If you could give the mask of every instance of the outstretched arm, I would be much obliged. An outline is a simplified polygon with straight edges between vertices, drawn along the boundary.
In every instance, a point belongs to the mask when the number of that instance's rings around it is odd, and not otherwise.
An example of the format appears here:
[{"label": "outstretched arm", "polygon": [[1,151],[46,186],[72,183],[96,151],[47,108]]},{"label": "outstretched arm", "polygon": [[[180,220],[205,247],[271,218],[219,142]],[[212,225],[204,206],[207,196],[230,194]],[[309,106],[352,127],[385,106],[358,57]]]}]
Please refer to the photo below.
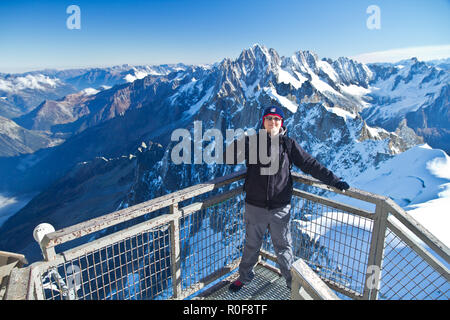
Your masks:
[{"label": "outstretched arm", "polygon": [[349,185],[345,181],[341,181],[341,179],[335,175],[329,170],[321,164],[313,157],[309,154],[293,139],[293,144],[291,152],[291,156],[293,163],[298,167],[304,172],[325,183],[329,185],[337,188],[341,190],[345,190],[349,188]]}]

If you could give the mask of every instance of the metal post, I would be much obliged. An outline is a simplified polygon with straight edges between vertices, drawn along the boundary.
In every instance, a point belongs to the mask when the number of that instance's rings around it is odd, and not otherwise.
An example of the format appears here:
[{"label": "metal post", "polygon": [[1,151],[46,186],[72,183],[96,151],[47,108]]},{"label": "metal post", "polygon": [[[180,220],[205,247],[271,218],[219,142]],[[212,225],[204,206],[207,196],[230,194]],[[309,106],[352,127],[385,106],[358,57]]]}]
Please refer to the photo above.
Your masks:
[{"label": "metal post", "polygon": [[50,261],[55,259],[56,257],[56,253],[54,248],[53,247],[49,248],[41,247],[45,261]]},{"label": "metal post", "polygon": [[46,223],[42,223],[35,227],[33,234],[35,241],[37,241],[41,249],[43,256],[46,261],[49,261],[55,259],[56,255],[54,247],[47,248],[48,240],[47,236],[46,235],[55,231],[54,227],[50,224]]},{"label": "metal post", "polygon": [[379,201],[376,205],[372,234],[368,259],[364,290],[363,295],[363,299],[368,300],[376,300],[378,297],[378,293],[380,288],[381,274],[381,268],[383,257],[385,236],[387,223],[387,212],[383,201]]},{"label": "metal post", "polygon": [[181,297],[181,272],[180,253],[179,222],[180,212],[178,209],[178,203],[170,205],[170,213],[175,216],[170,223],[171,252],[171,268],[172,278],[173,294],[173,298],[177,299],[177,298]]}]

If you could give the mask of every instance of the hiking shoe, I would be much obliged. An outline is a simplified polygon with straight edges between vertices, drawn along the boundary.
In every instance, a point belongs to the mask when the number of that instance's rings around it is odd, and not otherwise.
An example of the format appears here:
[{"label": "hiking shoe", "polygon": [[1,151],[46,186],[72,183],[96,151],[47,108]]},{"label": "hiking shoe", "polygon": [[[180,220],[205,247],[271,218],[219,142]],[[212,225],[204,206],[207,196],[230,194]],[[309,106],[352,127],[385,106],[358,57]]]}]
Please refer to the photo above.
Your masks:
[{"label": "hiking shoe", "polygon": [[229,289],[230,291],[235,292],[239,291],[244,285],[245,284],[240,281],[241,280],[238,280],[234,281],[234,282],[230,284]]}]

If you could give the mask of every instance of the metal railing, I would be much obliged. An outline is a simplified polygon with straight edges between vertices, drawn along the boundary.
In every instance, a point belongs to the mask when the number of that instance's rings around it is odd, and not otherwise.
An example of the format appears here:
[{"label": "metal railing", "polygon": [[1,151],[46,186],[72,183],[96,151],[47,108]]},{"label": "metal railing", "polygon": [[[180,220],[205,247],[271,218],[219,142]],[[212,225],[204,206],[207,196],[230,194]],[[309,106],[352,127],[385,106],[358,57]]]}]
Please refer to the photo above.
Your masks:
[{"label": "metal railing", "polygon": [[[27,295],[28,299],[184,299],[212,282],[229,273],[237,267],[241,257],[245,232],[243,223],[244,195],[241,184],[246,171],[240,171],[228,176],[181,190],[116,212],[47,234],[40,243],[46,261],[34,263],[30,267],[30,282]],[[303,259],[331,289],[342,296],[353,299],[449,299],[449,250],[390,199],[352,188],[343,193],[312,178],[293,172],[293,177],[296,182],[338,193],[373,204],[375,208],[372,212],[334,201],[295,188],[291,212],[294,257]],[[57,254],[54,248],[61,244],[140,217],[157,210],[163,211],[159,216]],[[269,234],[267,234],[261,252],[263,258],[276,261]],[[204,197],[213,192],[218,193],[203,200],[195,201],[196,197]],[[232,187],[229,191],[221,191],[220,187]],[[187,200],[192,200],[190,204],[180,207]]]},{"label": "metal railing", "polygon": [[301,258],[294,262],[291,269],[292,279],[291,300],[340,300],[338,296],[333,292],[317,274],[316,274]]}]

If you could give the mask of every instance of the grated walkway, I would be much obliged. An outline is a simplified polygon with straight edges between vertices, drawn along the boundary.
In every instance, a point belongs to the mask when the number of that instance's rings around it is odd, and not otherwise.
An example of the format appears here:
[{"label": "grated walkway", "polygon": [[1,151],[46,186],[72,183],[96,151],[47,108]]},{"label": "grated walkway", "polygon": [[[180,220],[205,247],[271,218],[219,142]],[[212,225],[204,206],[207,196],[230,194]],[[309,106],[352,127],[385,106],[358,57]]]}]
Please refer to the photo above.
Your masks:
[{"label": "grated walkway", "polygon": [[236,293],[231,292],[228,288],[230,283],[238,277],[238,273],[236,272],[232,275],[215,286],[194,299],[213,300],[286,300],[290,299],[290,290],[287,288],[285,280],[281,275],[273,270],[268,268],[261,264],[257,264],[254,269],[255,277],[250,284],[246,285]]}]

